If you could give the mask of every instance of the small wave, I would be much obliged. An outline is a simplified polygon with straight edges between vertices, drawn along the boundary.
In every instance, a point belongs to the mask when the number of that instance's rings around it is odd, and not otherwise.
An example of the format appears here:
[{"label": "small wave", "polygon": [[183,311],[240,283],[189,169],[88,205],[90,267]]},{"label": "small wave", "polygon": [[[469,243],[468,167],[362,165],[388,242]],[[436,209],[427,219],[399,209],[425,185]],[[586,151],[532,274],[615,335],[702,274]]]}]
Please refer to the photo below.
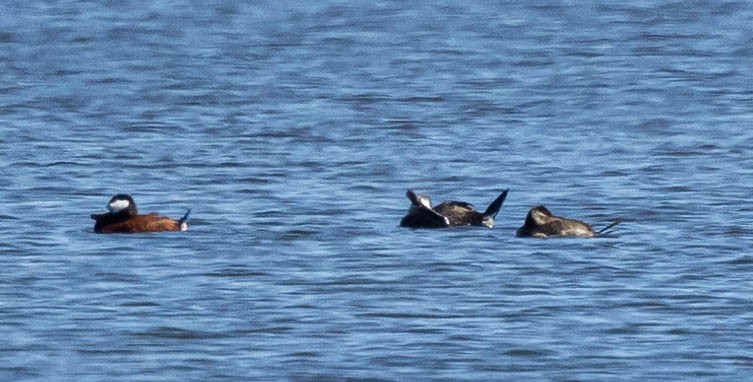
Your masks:
[{"label": "small wave", "polygon": [[744,255],[739,257],[732,260],[726,262],[727,264],[734,265],[752,265],[753,263],[753,256],[749,255]]},{"label": "small wave", "polygon": [[529,357],[550,356],[558,354],[554,351],[543,349],[527,349],[520,348],[516,349],[513,349],[505,352],[504,354],[513,357]]},{"label": "small wave", "polygon": [[155,329],[141,332],[134,333],[133,335],[139,337],[150,337],[166,339],[175,339],[188,340],[221,338],[229,336],[224,334],[213,332],[192,330],[175,327],[160,327]]},{"label": "small wave", "polygon": [[202,274],[207,277],[230,277],[234,278],[247,277],[252,277],[265,276],[269,273],[258,271],[254,271],[246,269],[240,268],[227,268],[214,272],[210,272]]}]

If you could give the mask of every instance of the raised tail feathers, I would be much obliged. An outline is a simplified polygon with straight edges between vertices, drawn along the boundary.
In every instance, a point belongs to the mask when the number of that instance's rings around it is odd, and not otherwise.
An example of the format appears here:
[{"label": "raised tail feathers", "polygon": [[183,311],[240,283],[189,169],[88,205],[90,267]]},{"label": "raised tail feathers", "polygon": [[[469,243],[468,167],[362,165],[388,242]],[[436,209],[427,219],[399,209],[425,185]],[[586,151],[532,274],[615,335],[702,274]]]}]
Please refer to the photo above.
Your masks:
[{"label": "raised tail feathers", "polygon": [[493,218],[497,215],[503,204],[510,189],[506,189],[490,204],[483,214],[485,216],[489,216]]},{"label": "raised tail feathers", "polygon": [[601,235],[610,233],[612,228],[613,228],[622,222],[622,220],[620,219],[616,219],[611,223],[597,232],[597,235]]},{"label": "raised tail feathers", "polygon": [[191,209],[188,209],[184,216],[180,219],[178,221],[180,229],[180,231],[187,231],[187,229],[188,227],[186,222],[191,212]]}]

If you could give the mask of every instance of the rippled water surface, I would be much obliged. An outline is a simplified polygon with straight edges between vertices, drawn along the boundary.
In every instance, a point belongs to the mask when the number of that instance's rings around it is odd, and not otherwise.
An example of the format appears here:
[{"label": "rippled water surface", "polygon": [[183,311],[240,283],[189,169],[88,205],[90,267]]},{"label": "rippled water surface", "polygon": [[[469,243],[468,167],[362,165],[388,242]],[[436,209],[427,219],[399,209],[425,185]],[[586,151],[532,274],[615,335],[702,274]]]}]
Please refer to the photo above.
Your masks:
[{"label": "rippled water surface", "polygon": [[[569,2],[314,2],[238,2],[29,1],[5,4],[0,22],[0,379],[12,381],[189,381],[292,380],[298,381],[511,380],[743,380],[753,369],[752,195],[753,163],[753,6],[746,2],[713,1],[605,2],[598,6]],[[411,230],[396,226],[408,206],[407,187],[441,200],[462,199],[483,208],[503,189],[512,189],[493,229]],[[177,217],[192,208],[189,233],[96,235],[89,217],[118,192],[132,193],[141,209]],[[599,229],[616,217],[624,220],[613,235],[592,239],[520,239],[513,236],[529,208],[541,202],[558,214],[586,220]]]}]

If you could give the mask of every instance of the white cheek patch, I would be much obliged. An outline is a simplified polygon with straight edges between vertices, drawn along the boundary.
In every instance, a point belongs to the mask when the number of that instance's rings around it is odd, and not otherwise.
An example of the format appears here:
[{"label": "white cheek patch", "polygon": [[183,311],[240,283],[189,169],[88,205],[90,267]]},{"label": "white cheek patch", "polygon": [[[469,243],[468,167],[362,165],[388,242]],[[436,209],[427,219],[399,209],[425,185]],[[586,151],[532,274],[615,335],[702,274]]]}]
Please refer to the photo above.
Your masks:
[{"label": "white cheek patch", "polygon": [[120,200],[115,200],[109,203],[108,205],[108,209],[113,212],[116,212],[127,208],[130,206],[130,202],[127,200],[118,199]]},{"label": "white cheek patch", "polygon": [[549,217],[539,211],[532,211],[532,212],[531,216],[534,222],[539,225],[543,225],[547,223],[548,218]]},{"label": "white cheek patch", "polygon": [[429,198],[425,196],[421,195],[420,195],[417,197],[420,204],[425,207],[429,209],[432,209],[431,204],[431,202]]}]

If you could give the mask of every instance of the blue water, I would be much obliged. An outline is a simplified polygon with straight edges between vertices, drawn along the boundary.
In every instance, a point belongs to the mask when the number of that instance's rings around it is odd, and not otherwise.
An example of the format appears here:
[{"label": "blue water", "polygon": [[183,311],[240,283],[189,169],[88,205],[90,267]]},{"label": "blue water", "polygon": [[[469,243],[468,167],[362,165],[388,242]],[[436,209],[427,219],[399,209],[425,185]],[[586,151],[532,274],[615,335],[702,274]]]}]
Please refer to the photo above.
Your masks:
[{"label": "blue water", "polygon": [[[0,381],[253,381],[712,380],[744,380],[753,372],[753,209],[749,202],[753,189],[753,5],[747,2],[714,1],[602,2],[445,2],[237,2],[27,1],[4,4],[0,17]],[[441,200],[462,199],[483,208],[503,189],[512,189],[493,229],[411,230],[397,227],[408,206],[407,187]],[[102,211],[112,194],[130,192],[142,210],[176,217],[193,208],[187,234],[94,235],[89,214]],[[588,221],[598,229],[616,217],[625,220],[611,236],[593,239],[521,239],[513,236],[529,208],[541,202],[555,213]]]}]

